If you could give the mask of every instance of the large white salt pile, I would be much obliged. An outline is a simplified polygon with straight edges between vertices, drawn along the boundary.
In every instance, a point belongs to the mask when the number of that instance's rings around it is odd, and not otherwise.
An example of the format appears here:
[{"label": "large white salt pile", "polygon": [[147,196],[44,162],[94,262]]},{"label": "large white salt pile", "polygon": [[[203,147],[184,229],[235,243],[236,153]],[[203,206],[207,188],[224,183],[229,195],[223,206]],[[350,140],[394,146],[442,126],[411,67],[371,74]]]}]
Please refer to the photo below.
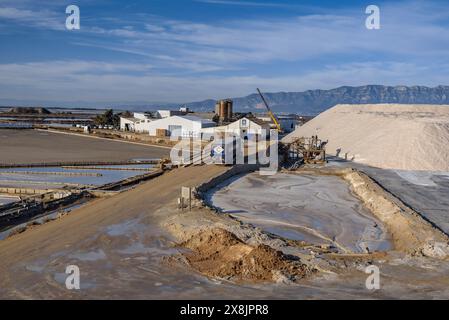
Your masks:
[{"label": "large white salt pile", "polygon": [[318,135],[320,139],[329,140],[327,147],[327,153],[334,155],[338,154],[341,158],[348,152],[348,159],[376,167],[393,169],[449,171],[449,105],[431,105],[366,104],[368,105],[338,105],[324,112],[287,136],[281,141],[289,142],[295,137]]}]

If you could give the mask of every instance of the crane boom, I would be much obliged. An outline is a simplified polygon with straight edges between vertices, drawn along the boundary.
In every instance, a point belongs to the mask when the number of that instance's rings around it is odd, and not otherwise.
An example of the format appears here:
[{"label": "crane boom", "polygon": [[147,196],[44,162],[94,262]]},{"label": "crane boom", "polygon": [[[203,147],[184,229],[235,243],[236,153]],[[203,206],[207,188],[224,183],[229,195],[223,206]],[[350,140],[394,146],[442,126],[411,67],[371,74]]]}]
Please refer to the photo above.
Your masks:
[{"label": "crane boom", "polygon": [[259,89],[258,87],[257,90],[259,94],[260,95],[262,100],[266,107],[269,115],[276,127],[278,132],[282,132],[281,126],[280,126],[279,122],[272,111],[271,110],[263,95]]}]

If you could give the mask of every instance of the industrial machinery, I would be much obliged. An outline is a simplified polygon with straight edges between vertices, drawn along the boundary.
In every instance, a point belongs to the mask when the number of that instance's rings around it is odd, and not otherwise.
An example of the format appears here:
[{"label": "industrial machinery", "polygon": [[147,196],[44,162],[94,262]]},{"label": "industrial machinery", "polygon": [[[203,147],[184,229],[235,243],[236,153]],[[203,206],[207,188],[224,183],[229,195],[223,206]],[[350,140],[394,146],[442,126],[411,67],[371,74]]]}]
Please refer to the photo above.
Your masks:
[{"label": "industrial machinery", "polygon": [[268,113],[268,114],[275,125],[278,132],[281,133],[282,133],[282,130],[278,120],[277,119],[274,114],[271,110],[263,95],[259,89],[258,87],[257,90],[259,94],[260,95],[263,102],[267,109]]},{"label": "industrial machinery", "polygon": [[314,136],[310,137],[302,137],[294,139],[288,146],[289,158],[292,159],[302,160],[306,164],[322,164],[326,162],[326,154],[325,147],[328,141],[323,141],[318,138],[318,136]]}]

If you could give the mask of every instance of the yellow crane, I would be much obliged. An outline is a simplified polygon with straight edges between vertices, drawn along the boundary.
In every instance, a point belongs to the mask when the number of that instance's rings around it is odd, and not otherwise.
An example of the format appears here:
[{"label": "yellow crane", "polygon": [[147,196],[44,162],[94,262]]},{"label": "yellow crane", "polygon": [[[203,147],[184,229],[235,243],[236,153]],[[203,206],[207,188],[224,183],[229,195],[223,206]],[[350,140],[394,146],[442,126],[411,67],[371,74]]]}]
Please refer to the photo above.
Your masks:
[{"label": "yellow crane", "polygon": [[274,114],[271,110],[263,95],[259,89],[258,87],[257,90],[259,94],[260,95],[262,100],[266,107],[268,112],[268,114],[275,125],[278,132],[281,133],[282,133],[282,130],[278,120],[277,119]]}]

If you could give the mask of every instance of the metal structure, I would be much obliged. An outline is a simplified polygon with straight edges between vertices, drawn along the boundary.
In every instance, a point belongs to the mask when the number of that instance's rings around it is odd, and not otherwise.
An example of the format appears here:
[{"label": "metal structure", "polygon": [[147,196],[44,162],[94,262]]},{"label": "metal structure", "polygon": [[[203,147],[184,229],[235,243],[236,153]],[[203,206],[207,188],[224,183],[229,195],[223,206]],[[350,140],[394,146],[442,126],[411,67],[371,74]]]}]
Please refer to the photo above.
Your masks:
[{"label": "metal structure", "polygon": [[257,90],[259,94],[260,95],[263,102],[264,103],[270,117],[275,125],[278,132],[281,133],[282,133],[282,130],[278,120],[277,119],[274,114],[271,110],[269,106],[259,88],[257,88]]},{"label": "metal structure", "polygon": [[216,102],[215,111],[215,112],[219,117],[219,121],[222,123],[230,122],[233,116],[233,101],[229,99],[224,99],[226,100],[220,100]]},{"label": "metal structure", "polygon": [[326,162],[326,154],[325,147],[328,141],[323,141],[318,138],[318,136],[314,136],[310,137],[302,137],[294,139],[288,146],[289,157],[296,159],[302,159],[305,164],[322,164]]}]

